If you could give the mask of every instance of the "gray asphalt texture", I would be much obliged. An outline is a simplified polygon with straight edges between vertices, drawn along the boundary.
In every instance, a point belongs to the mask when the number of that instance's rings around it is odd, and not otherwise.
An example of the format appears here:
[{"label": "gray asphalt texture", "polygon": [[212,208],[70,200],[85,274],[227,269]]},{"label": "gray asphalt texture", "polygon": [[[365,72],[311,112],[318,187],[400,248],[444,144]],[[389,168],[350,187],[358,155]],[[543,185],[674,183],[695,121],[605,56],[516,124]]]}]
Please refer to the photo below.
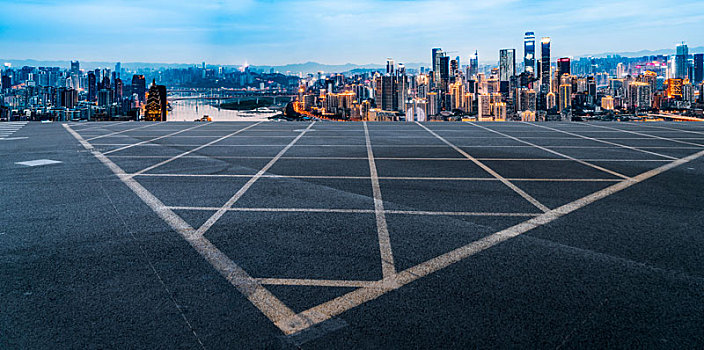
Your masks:
[{"label": "gray asphalt texture", "polygon": [[[699,158],[584,207],[557,220],[481,252],[345,312],[300,334],[286,336],[103,164],[88,151],[59,123],[29,123],[11,136],[28,138],[0,141],[0,349],[109,348],[160,349],[321,348],[704,348],[704,159]],[[253,277],[356,280],[371,281],[382,279],[372,186],[363,123],[318,122],[265,173],[252,187],[234,204],[235,208],[270,208],[365,209],[364,213],[228,212],[207,232],[206,237]],[[542,211],[416,123],[368,123],[384,206],[386,210],[406,211],[515,213],[538,214]],[[631,177],[704,150],[704,124],[674,123],[540,123],[556,131],[525,123],[488,123],[479,125]],[[264,123],[147,172],[157,174],[243,175],[211,177],[142,176],[134,178],[168,206],[218,208],[311,123]],[[425,123],[427,127],[506,178],[551,210],[617,183],[616,176],[467,123]],[[530,217],[421,215],[386,214],[397,272],[524,221]],[[107,155],[130,174],[215,140],[254,123],[224,122],[210,124]],[[350,292],[354,287],[267,286],[268,290],[297,313]],[[169,122],[90,140],[103,153],[201,124]],[[85,140],[150,124],[143,123],[104,123],[70,123]],[[196,229],[213,214],[214,210],[174,210]],[[15,163],[40,159],[56,160],[63,163],[32,167]],[[581,181],[543,181],[539,179],[572,179]]]}]

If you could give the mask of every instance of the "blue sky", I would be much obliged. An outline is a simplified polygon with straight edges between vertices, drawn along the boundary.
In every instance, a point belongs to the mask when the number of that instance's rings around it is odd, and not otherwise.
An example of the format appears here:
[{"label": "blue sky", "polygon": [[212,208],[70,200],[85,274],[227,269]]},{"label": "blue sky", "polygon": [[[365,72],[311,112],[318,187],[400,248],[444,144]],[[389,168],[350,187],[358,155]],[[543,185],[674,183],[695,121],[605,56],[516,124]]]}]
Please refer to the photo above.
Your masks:
[{"label": "blue sky", "polygon": [[441,47],[464,59],[477,49],[483,61],[497,59],[499,48],[515,48],[521,53],[523,32],[534,31],[537,36],[552,36],[554,55],[572,56],[613,51],[633,51],[674,47],[679,41],[687,41],[691,47],[704,45],[704,1],[632,0],[559,1],[547,0],[458,0],[454,1],[350,0],[315,1],[311,0],[143,0],[100,1],[89,0],[0,0],[0,57],[16,59],[30,58],[47,60],[76,58],[86,61],[200,62],[204,60],[210,63],[272,65],[313,61],[332,64],[349,63],[383,63],[388,56],[399,62],[429,62],[431,47]]}]

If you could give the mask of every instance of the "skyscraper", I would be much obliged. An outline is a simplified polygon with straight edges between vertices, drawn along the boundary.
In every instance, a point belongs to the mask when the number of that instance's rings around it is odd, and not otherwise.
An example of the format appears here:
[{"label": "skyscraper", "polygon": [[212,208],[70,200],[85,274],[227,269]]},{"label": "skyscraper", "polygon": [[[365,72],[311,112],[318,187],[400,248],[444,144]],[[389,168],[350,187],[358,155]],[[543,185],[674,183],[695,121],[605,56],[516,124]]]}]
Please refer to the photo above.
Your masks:
[{"label": "skyscraper", "polygon": [[677,47],[675,59],[675,78],[680,79],[684,79],[688,78],[688,63],[689,55],[688,46],[684,43],[683,43]]},{"label": "skyscraper", "polygon": [[704,81],[704,54],[696,54],[695,53],[693,62],[694,66],[693,68],[694,82],[698,84]]},{"label": "skyscraper", "polygon": [[571,59],[566,57],[558,59],[557,64],[558,78],[560,78],[565,74],[571,74]]},{"label": "skyscraper", "polygon": [[475,51],[475,54],[470,58],[469,63],[469,73],[467,79],[471,79],[474,77],[478,74],[478,51]]},{"label": "skyscraper", "polygon": [[438,48],[433,48],[432,51],[432,62],[433,78],[433,82],[435,86],[439,85],[440,81],[440,74],[439,76],[440,68],[440,58],[444,55],[442,49]]},{"label": "skyscraper", "polygon": [[502,82],[506,82],[510,81],[510,78],[516,75],[515,62],[515,49],[501,49],[499,57],[500,57],[499,68],[500,71],[499,76],[499,80]]},{"label": "skyscraper", "polygon": [[528,72],[535,76],[535,36],[534,32],[526,32],[524,40],[524,68],[525,72]]},{"label": "skyscraper", "polygon": [[148,91],[147,100],[145,107],[145,121],[167,121],[167,93],[165,85],[157,85],[154,80]]},{"label": "skyscraper", "polygon": [[387,58],[386,67],[386,73],[389,75],[393,75],[394,73],[395,64],[393,59],[391,58]]},{"label": "skyscraper", "polygon": [[551,40],[548,36],[541,39],[541,91],[544,95],[550,91],[551,73],[551,56],[550,52],[551,48]]},{"label": "skyscraper", "polygon": [[144,102],[145,100],[146,86],[146,81],[144,75],[133,75],[132,80],[132,92],[133,94],[137,94],[139,102]]},{"label": "skyscraper", "polygon": [[80,69],[80,65],[79,61],[71,61],[71,70],[70,68],[71,73],[79,73]]}]

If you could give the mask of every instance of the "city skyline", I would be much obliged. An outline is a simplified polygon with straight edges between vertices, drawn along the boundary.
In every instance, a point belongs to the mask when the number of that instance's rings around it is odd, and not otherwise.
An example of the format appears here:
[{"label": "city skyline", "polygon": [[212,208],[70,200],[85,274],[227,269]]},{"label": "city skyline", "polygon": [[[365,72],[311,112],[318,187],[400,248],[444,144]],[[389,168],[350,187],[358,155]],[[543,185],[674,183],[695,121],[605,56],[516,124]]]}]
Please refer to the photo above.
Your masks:
[{"label": "city skyline", "polygon": [[481,62],[498,62],[498,49],[515,48],[519,57],[523,50],[523,34],[530,30],[537,37],[550,36],[554,44],[553,56],[580,56],[605,53],[670,48],[684,40],[692,48],[704,45],[692,34],[704,30],[704,2],[685,1],[674,4],[651,1],[596,1],[585,5],[551,1],[500,1],[485,5],[475,1],[446,3],[435,1],[364,1],[352,3],[290,0],[286,1],[221,1],[209,4],[157,1],[142,3],[134,1],[119,1],[106,4],[90,1],[33,1],[29,3],[13,3],[1,1],[0,45],[13,48],[6,51],[4,59],[62,60],[71,57],[86,61],[112,61],[168,63],[194,63],[204,61],[220,64],[280,65],[311,61],[329,64],[380,64],[383,57],[393,57],[399,62],[423,63],[430,61],[426,51],[431,47],[447,47],[465,60],[478,49]]}]

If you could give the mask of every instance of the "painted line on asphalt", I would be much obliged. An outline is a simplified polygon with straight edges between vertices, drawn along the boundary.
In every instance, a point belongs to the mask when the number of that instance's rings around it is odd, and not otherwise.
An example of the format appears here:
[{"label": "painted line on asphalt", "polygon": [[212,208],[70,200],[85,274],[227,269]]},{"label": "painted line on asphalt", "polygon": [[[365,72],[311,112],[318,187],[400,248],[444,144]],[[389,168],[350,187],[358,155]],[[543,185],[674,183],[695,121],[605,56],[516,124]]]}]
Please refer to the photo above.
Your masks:
[{"label": "painted line on asphalt", "polygon": [[321,323],[349,310],[399,288],[414,281],[438,271],[508,240],[519,236],[529,231],[554,221],[559,218],[604,198],[686,163],[704,156],[704,151],[682,158],[619,183],[552,210],[529,220],[493,234],[398,273],[396,286],[388,286],[378,282],[366,287],[361,288],[297,314],[289,319],[280,320],[277,326],[288,334],[294,334],[314,325]]},{"label": "painted line on asphalt", "polygon": [[550,211],[550,209],[522,190],[492,169],[467,153],[459,147],[453,144],[419,122],[415,123],[436,137],[477,165],[493,176],[498,179],[508,187],[532,204],[544,212]]},{"label": "painted line on asphalt", "polygon": [[[352,214],[376,214],[376,210],[368,209],[354,209],[332,208],[275,208],[271,207],[263,208],[233,207],[227,209],[227,211],[244,212],[282,212],[289,213],[293,212],[310,213],[329,213]],[[522,213],[500,212],[467,212],[445,211],[429,211],[407,210],[390,210],[386,209],[383,213],[387,214],[398,215],[457,216],[485,216],[508,217],[534,217],[540,215],[536,213]],[[222,209],[218,207],[174,206],[167,206],[168,209],[173,210],[202,211],[216,211]]]},{"label": "painted line on asphalt", "polygon": [[296,286],[307,286],[330,287],[367,287],[378,281],[367,281],[345,280],[328,280],[306,279],[296,279],[274,278],[256,278],[257,282],[263,285],[273,285]]},{"label": "painted line on asphalt", "polygon": [[364,128],[368,160],[370,171],[370,177],[373,193],[377,231],[382,270],[383,279],[393,285],[393,277],[396,273],[395,263],[391,246],[390,239],[384,208],[377,170],[370,138],[367,122],[363,122]]},{"label": "painted line on asphalt", "polygon": [[597,142],[602,143],[608,144],[623,148],[645,153],[668,159],[673,160],[677,160],[677,158],[662,154],[634,147],[612,142],[586,136],[574,133],[553,128],[533,123],[522,122],[522,123],[530,125],[541,128],[549,129],[555,131],[571,135]]},{"label": "painted line on asphalt", "polygon": [[[119,135],[125,133],[136,130],[147,128],[158,125],[163,123],[165,122],[159,122],[155,123],[151,123],[147,125],[133,128],[125,130],[114,132],[106,134],[93,137],[87,139],[88,142],[98,139],[113,136],[118,135],[126,137],[132,137],[130,136],[124,135]],[[82,131],[84,130],[79,130]]]},{"label": "painted line on asphalt", "polygon": [[[474,177],[467,178],[457,177],[378,177],[379,180],[424,181],[502,181],[493,177],[482,177],[478,178]],[[255,176],[255,174],[138,174],[126,174],[126,176],[145,177],[194,177],[217,178],[250,178]],[[328,176],[306,175],[291,175],[263,174],[260,178],[285,179],[332,179],[355,180],[370,180],[372,177],[364,176],[336,176],[332,175]],[[583,178],[585,179],[575,178],[505,178],[509,181],[524,181],[547,182],[617,182],[621,179]]]},{"label": "painted line on asphalt", "polygon": [[620,129],[598,125],[590,125],[594,127],[615,130],[625,133],[633,134],[641,136],[645,136],[651,139],[656,139],[683,144],[700,147],[704,147],[704,145],[680,140],[669,138],[653,135],[644,134],[642,133],[629,130]]},{"label": "painted line on asphalt", "polygon": [[[265,288],[203,236],[197,236],[194,229],[179,216],[169,209],[157,198],[132,178],[126,176],[123,170],[100,152],[94,149],[94,147],[66,124],[64,124],[64,128],[98,159],[105,165],[163,220],[178,233],[229,282],[234,286],[269,319],[275,324],[293,318],[296,314]],[[288,322],[297,327],[302,327],[294,322]]]},{"label": "painted line on asphalt", "polygon": [[169,137],[191,130],[202,127],[211,123],[206,123],[202,124],[196,126],[181,130],[171,133],[154,138],[131,144],[126,145],[113,150],[108,151],[103,153],[105,155],[111,154],[117,152],[141,145],[148,144],[154,141]]},{"label": "painted line on asphalt", "polygon": [[168,159],[158,163],[145,168],[135,173],[136,174],[141,174],[147,172],[171,162],[189,154],[196,152],[215,143],[219,142],[227,138],[245,131],[251,128],[255,127],[263,122],[263,121],[251,125],[219,138],[185,152],[179,154]]},{"label": "painted line on asphalt", "polygon": [[602,167],[597,165],[592,164],[586,161],[575,158],[553,150],[521,139],[486,127],[478,125],[474,123],[470,122],[466,122],[466,123],[474,126],[497,134],[534,147],[539,149],[579,163],[607,173],[623,179],[628,179],[629,177],[619,173]]},{"label": "painted line on asphalt", "polygon": [[284,155],[316,122],[314,120],[310,125],[293,140],[262,168],[246,183],[217,211],[194,233],[198,236],[202,236],[213,225],[242,197],[255,182],[260,178]]}]

